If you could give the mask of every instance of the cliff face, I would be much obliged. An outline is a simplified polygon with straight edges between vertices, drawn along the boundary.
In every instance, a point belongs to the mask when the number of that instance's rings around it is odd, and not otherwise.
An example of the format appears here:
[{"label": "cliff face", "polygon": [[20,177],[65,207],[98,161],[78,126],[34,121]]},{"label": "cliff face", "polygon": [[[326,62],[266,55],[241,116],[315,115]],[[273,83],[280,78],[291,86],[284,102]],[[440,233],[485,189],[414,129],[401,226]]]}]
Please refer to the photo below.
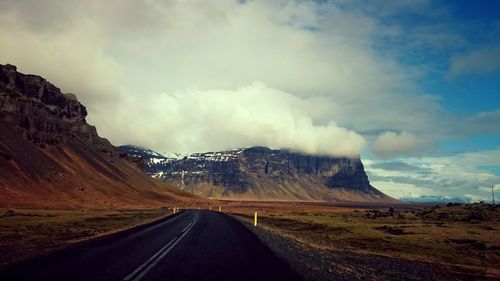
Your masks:
[{"label": "cliff face", "polygon": [[242,150],[242,163],[243,169],[260,176],[268,177],[276,181],[281,181],[286,178],[292,177],[313,176],[321,179],[326,187],[331,188],[340,187],[367,192],[371,191],[370,185],[361,160],[357,158],[314,156],[280,150],[272,150],[268,148],[259,147]]},{"label": "cliff face", "polygon": [[68,135],[79,139],[93,145],[110,145],[108,141],[98,136],[95,127],[91,126],[87,124],[85,118],[87,114],[86,108],[79,102],[74,94],[64,94],[56,87],[40,76],[32,75],[27,75],[18,73],[16,67],[11,65],[0,65],[0,119],[16,127],[17,131],[22,133],[25,138],[39,145],[55,145],[59,143],[63,137]]},{"label": "cliff face", "polygon": [[18,72],[14,65],[0,65],[0,207],[107,207],[155,205],[177,199],[179,192],[165,184],[159,183],[149,177],[106,139],[99,137],[95,128],[87,123],[85,119],[87,113],[86,109],[73,94],[64,94],[56,87],[43,78],[35,75],[26,75]]},{"label": "cliff face", "polygon": [[[139,153],[137,149],[135,154],[141,156],[145,161],[145,169],[152,176],[158,178],[177,186],[182,189],[204,196],[219,198],[250,199],[303,200],[338,201],[389,201],[393,200],[370,185],[361,160],[357,158],[319,156],[308,155],[284,150],[274,150],[264,147],[254,147],[245,149],[218,152],[198,153],[183,157],[167,158],[157,154]],[[121,147],[126,153],[133,154],[130,146]]]}]

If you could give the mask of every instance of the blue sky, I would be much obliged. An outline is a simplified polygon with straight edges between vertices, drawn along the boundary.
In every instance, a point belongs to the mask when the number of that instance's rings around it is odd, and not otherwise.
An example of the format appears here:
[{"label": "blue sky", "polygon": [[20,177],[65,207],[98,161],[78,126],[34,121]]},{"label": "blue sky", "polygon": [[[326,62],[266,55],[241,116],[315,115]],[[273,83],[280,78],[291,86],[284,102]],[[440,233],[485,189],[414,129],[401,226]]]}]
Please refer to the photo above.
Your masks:
[{"label": "blue sky", "polygon": [[[439,136],[435,141],[435,148],[426,154],[438,159],[457,156],[465,153],[494,154],[492,151],[498,150],[500,142],[500,120],[498,111],[500,106],[500,1],[430,1],[417,8],[413,5],[408,12],[399,12],[393,15],[379,17],[380,21],[401,27],[405,35],[379,39],[377,43],[381,52],[387,52],[389,56],[396,55],[401,63],[416,68],[424,69],[418,80],[420,90],[436,97],[441,107],[449,114],[456,118],[455,122],[460,123],[460,119],[469,118],[485,112],[495,112],[490,120],[486,120],[482,124],[491,123],[489,128],[475,131],[464,128],[453,133]],[[485,186],[497,184],[500,173],[500,164],[498,160],[485,166],[475,162],[478,173],[490,174],[492,179],[487,183],[472,179],[462,194],[449,193],[443,198],[441,193],[432,191],[443,190],[438,182],[427,182],[432,197],[417,192],[399,195],[410,200],[419,200],[421,195],[423,201],[434,200],[462,200],[465,194],[483,185],[483,199],[487,199]],[[385,177],[385,181],[391,184],[402,182],[402,177]],[[432,165],[428,162],[421,161],[422,165]],[[402,157],[400,164],[409,160]],[[366,157],[372,157],[369,152]],[[412,157],[412,161],[419,161]]]},{"label": "blue sky", "polygon": [[[461,56],[488,48],[497,49],[494,54],[498,55],[498,48],[500,44],[500,2],[496,1],[430,1],[428,5],[423,5],[420,10],[414,9],[386,17],[381,17],[379,21],[399,26],[404,30],[405,35],[392,38],[383,37],[379,41],[381,52],[385,50],[394,56],[394,49],[401,63],[428,68],[420,82],[423,90],[440,97],[442,106],[460,116],[466,116],[482,111],[490,111],[498,108],[498,104],[500,64],[498,57],[490,57],[490,62],[476,62],[482,65],[481,69],[471,69],[454,75],[449,72],[454,57]],[[428,44],[422,43],[411,46],[417,38],[429,40]],[[417,29],[426,29],[428,33],[418,33]]]},{"label": "blue sky", "polygon": [[138,144],[158,151],[187,153],[259,145],[291,149],[308,153],[341,156],[361,155],[373,185],[389,195],[407,200],[448,200],[469,201],[488,200],[492,185],[500,186],[500,1],[344,1],[142,1],[122,0],[118,5],[112,1],[12,1],[0,2],[0,38],[0,63],[13,63],[23,72],[40,74],[67,92],[74,92],[89,110],[88,120],[97,127],[100,134],[116,144]]}]

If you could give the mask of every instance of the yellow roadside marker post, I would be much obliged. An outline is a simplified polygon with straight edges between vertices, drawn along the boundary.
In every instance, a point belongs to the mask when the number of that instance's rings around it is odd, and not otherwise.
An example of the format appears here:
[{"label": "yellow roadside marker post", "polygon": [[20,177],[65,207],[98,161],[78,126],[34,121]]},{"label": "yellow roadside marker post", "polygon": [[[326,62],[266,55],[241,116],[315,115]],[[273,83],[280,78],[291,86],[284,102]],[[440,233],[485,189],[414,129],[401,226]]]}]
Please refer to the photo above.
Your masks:
[{"label": "yellow roadside marker post", "polygon": [[211,204],[209,207],[209,210],[212,210]]},{"label": "yellow roadside marker post", "polygon": [[255,211],[254,216],[254,226],[257,227],[257,214],[258,216],[257,211]]},{"label": "yellow roadside marker post", "polygon": [[219,206],[218,211],[221,212],[221,206]]}]

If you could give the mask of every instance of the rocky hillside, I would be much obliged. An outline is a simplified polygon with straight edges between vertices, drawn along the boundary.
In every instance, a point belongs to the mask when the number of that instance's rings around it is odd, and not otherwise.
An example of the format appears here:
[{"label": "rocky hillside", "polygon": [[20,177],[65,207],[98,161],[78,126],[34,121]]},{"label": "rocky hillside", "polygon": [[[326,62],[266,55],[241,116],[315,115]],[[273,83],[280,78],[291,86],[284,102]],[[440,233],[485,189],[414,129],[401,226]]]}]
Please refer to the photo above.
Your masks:
[{"label": "rocky hillside", "polygon": [[20,74],[13,65],[0,65],[0,207],[112,207],[161,205],[172,201],[186,199],[188,195],[149,177],[129,157],[122,153],[107,140],[98,136],[95,128],[86,122],[87,110],[73,94],[64,94],[56,87],[40,76]]},{"label": "rocky hillside", "polygon": [[370,185],[361,160],[357,158],[318,156],[309,155],[283,150],[274,150],[264,147],[257,147],[217,152],[197,153],[186,156],[171,156],[167,157],[155,152],[135,146],[121,146],[123,152],[140,157],[144,160],[146,172],[153,177],[161,179],[179,188],[202,196],[214,198],[275,200],[307,200],[330,201],[395,201]]}]

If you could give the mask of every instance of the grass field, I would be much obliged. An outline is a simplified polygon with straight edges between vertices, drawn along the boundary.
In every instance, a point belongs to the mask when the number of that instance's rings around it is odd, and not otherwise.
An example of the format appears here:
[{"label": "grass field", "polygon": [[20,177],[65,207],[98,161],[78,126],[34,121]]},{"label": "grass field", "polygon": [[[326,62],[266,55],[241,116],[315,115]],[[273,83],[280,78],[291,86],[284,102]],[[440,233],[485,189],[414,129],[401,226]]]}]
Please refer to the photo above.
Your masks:
[{"label": "grass field", "polygon": [[[272,203],[274,204],[247,205],[235,207],[228,204],[223,206],[223,210],[237,214],[248,220],[253,219],[253,209],[259,209],[259,227],[269,228],[281,235],[291,238],[310,248],[347,251],[370,255],[379,255],[417,261],[433,262],[450,271],[473,271],[494,279],[500,279],[500,206],[481,204],[426,207],[400,207],[395,210],[386,207],[366,208],[332,207],[282,204]],[[0,267],[65,246],[72,243],[134,226],[158,219],[170,213],[159,209],[149,210],[36,210],[0,209]]]},{"label": "grass field", "polygon": [[4,267],[15,262],[53,250],[78,241],[128,228],[166,216],[167,212],[159,209],[149,210],[37,210],[0,209],[0,267]]},{"label": "grass field", "polygon": [[[299,211],[264,211],[259,213],[259,225],[270,228],[281,234],[299,241],[306,245],[322,249],[347,250],[361,253],[383,255],[411,260],[437,263],[452,271],[456,269],[461,271],[468,270],[481,271],[487,276],[500,279],[500,206],[493,206],[485,204],[473,204],[471,205],[438,206],[419,210],[359,210],[344,212],[315,211],[311,212]],[[237,212],[248,219],[252,218],[251,213]]]}]

